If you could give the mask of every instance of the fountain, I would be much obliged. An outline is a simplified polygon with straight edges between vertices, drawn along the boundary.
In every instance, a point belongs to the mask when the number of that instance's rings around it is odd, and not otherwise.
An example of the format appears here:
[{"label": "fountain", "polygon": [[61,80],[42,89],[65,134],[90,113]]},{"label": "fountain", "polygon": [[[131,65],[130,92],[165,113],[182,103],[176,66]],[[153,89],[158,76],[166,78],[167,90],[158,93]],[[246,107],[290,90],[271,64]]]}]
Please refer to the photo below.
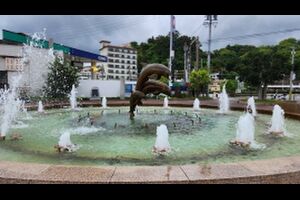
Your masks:
[{"label": "fountain", "polygon": [[169,86],[164,83],[160,82],[159,80],[162,76],[167,77],[169,77],[171,73],[170,72],[169,68],[161,64],[150,64],[143,68],[137,81],[136,87],[134,92],[131,94],[130,99],[130,117],[132,120],[134,116],[134,112],[137,105],[142,105],[142,101],[141,100],[148,94],[152,94],[157,95],[161,93],[170,96],[171,92]]},{"label": "fountain", "polygon": [[265,145],[263,144],[259,144],[254,140],[255,128],[255,122],[254,118],[251,113],[247,111],[246,113],[241,116],[240,117],[237,124],[236,135],[236,136],[235,140],[230,141],[231,144],[243,147],[244,148],[261,149],[265,148]]},{"label": "fountain", "polygon": [[101,102],[102,108],[107,108],[107,101],[106,97],[103,97],[102,100],[102,104]]},{"label": "fountain", "polygon": [[43,113],[44,111],[42,101],[39,101],[38,104],[38,111],[39,113]]},{"label": "fountain", "polygon": [[224,114],[228,112],[229,110],[229,100],[228,95],[226,91],[226,84],[223,85],[222,93],[220,94],[219,101],[219,113]]},{"label": "fountain", "polygon": [[59,140],[58,145],[55,146],[56,149],[60,152],[65,152],[63,151],[71,152],[75,151],[77,146],[71,142],[70,137],[70,133],[69,131],[65,131],[60,137]]},{"label": "fountain", "polygon": [[13,77],[12,86],[8,93],[5,93],[4,102],[3,101],[4,110],[1,125],[0,139],[5,141],[5,137],[17,115],[19,110],[20,110],[21,105],[21,101],[17,98],[17,86],[18,86],[21,79],[21,75],[19,73],[17,76]]},{"label": "fountain", "polygon": [[248,99],[247,104],[247,108],[251,108],[253,117],[256,117],[257,113],[255,103],[254,97],[252,96]]},{"label": "fountain", "polygon": [[73,110],[75,110],[77,106],[76,95],[76,91],[74,83],[72,86],[72,89],[70,93],[69,98],[72,111]]},{"label": "fountain", "polygon": [[193,110],[195,111],[199,111],[200,109],[200,102],[198,98],[196,98],[193,103]]},{"label": "fountain", "polygon": [[[5,97],[1,99],[3,106],[3,114],[2,118],[1,125],[0,139],[4,140],[6,135],[11,127],[13,121],[15,121],[18,113],[20,110],[22,102],[18,98],[18,93],[17,89],[22,85],[24,81],[22,79],[23,74],[21,71],[17,71],[17,73],[12,79],[12,83],[10,88],[4,92]],[[48,64],[54,60],[53,48],[50,48],[46,56],[42,56],[41,51],[42,48],[40,48],[43,44],[40,40],[45,40],[45,31],[42,33],[35,33],[32,37],[28,44],[24,44],[24,47],[20,53],[22,58],[21,63],[22,67],[19,68],[21,69],[25,68],[30,63],[31,68],[35,69],[36,64],[40,66],[43,65],[46,69]],[[34,76],[31,80],[31,82],[34,82]],[[38,73],[40,72],[35,72]]]},{"label": "fountain", "polygon": [[168,108],[169,107],[168,104],[168,98],[166,97],[165,96],[164,101],[163,108]]},{"label": "fountain", "polygon": [[153,152],[159,154],[161,154],[169,152],[171,149],[170,145],[168,140],[169,136],[168,130],[166,125],[162,124],[161,125],[157,127],[156,134],[157,135],[155,145],[153,147]]},{"label": "fountain", "polygon": [[284,115],[284,111],[280,106],[276,104],[273,108],[273,112],[271,120],[271,126],[268,132],[275,135],[282,136],[286,136],[287,134],[286,130],[285,129]]}]

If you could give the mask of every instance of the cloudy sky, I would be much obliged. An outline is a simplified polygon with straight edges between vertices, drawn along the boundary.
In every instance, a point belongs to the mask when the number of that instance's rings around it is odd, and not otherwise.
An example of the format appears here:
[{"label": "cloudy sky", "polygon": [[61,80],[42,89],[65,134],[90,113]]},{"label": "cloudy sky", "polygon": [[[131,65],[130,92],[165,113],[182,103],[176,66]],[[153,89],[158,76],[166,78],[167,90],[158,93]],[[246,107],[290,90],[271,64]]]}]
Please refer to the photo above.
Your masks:
[{"label": "cloudy sky", "polygon": [[[10,16],[0,15],[0,29],[4,29],[31,34],[35,32],[39,32],[46,28],[47,38],[52,37],[55,42],[95,53],[98,53],[99,45],[99,40],[108,40],[117,45],[129,43],[131,41],[143,42],[152,36],[165,35],[169,32],[170,26],[170,15],[67,15],[16,15],[8,15]],[[218,15],[218,25],[212,31],[213,39],[217,39],[212,44],[212,49],[217,49],[225,46],[229,44],[244,44],[261,45],[276,44],[281,40],[290,37],[294,37],[300,40],[300,15]],[[176,21],[176,29],[182,34],[193,36],[199,36],[200,40],[203,44],[202,50],[207,50],[208,28],[203,25],[204,19],[204,15],[175,15]]]}]

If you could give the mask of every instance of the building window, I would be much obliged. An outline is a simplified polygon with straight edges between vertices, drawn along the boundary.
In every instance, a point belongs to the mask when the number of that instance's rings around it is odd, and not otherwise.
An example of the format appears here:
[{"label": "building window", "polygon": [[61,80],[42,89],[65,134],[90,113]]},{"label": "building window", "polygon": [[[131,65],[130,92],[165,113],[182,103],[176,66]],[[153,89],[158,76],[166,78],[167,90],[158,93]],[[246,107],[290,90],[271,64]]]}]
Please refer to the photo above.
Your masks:
[{"label": "building window", "polygon": [[132,59],[135,59],[137,57],[133,56],[132,55]]},{"label": "building window", "polygon": [[130,61],[127,61],[127,64],[130,64]]},{"label": "building window", "polygon": [[119,76],[115,76],[116,79],[119,79]]},{"label": "building window", "polygon": [[109,59],[109,62],[113,62],[113,59]]},{"label": "building window", "polygon": [[115,67],[111,64],[109,64],[108,66],[109,68],[113,68]]},{"label": "building window", "polygon": [[115,68],[119,68],[119,65],[115,65]]},{"label": "building window", "polygon": [[113,70],[108,70],[108,73],[113,73]]},{"label": "building window", "polygon": [[121,63],[125,63],[124,60],[121,60]]},{"label": "building window", "polygon": [[123,58],[126,56],[122,55],[120,56]]},{"label": "building window", "polygon": [[119,73],[119,70],[116,70],[115,73]]},{"label": "building window", "polygon": [[115,54],[115,57],[119,57],[119,54]]},{"label": "building window", "polygon": [[132,61],[132,64],[136,64],[136,62],[134,61]]},{"label": "building window", "polygon": [[109,57],[113,57],[115,55],[113,54],[108,54]]},{"label": "building window", "polygon": [[114,51],[114,49],[112,48],[107,49],[110,51]]},{"label": "building window", "polygon": [[121,74],[124,74],[124,71],[121,71]]},{"label": "building window", "polygon": [[123,69],[125,69],[125,66],[123,65],[120,67]]},{"label": "building window", "polygon": [[127,58],[130,59],[130,57],[131,56],[127,55]]}]

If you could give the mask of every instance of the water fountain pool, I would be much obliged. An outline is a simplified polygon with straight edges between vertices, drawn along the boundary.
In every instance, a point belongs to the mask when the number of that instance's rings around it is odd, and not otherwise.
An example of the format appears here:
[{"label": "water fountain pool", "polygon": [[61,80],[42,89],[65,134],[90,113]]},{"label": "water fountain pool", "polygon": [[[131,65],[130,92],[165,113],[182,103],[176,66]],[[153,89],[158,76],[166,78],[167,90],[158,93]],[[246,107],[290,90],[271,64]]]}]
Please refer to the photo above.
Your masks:
[{"label": "water fountain pool", "polygon": [[[47,110],[47,115],[40,115],[35,112],[29,112],[32,116],[32,120],[26,120],[25,114],[20,113],[20,119],[28,126],[22,128],[12,127],[8,134],[17,133],[23,137],[19,140],[8,140],[0,142],[0,160],[60,164],[97,165],[167,165],[171,164],[214,163],[234,162],[245,160],[265,159],[290,155],[300,155],[300,133],[298,132],[299,122],[290,118],[285,121],[288,131],[294,134],[293,138],[281,138],[271,137],[265,133],[268,127],[271,116],[261,114],[255,125],[255,140],[266,145],[267,149],[252,151],[245,151],[233,149],[228,143],[236,135],[236,124],[241,113],[233,111],[226,115],[219,115],[214,110],[202,108],[201,113],[194,113],[192,108],[174,108],[166,113],[163,107],[139,107],[140,112],[133,121],[129,118],[128,107],[108,108],[105,115],[101,114],[104,108],[84,108],[76,113],[69,110]],[[156,139],[156,128],[165,123],[169,134],[169,142],[172,146],[172,151],[163,158],[153,155],[152,149]],[[73,152],[58,153],[54,147],[58,142],[61,135],[65,130],[69,132],[73,143],[79,145],[79,149]],[[85,120],[77,121],[80,116],[85,116]],[[92,126],[90,122],[91,117],[94,121]],[[197,119],[201,116],[201,121]]]}]

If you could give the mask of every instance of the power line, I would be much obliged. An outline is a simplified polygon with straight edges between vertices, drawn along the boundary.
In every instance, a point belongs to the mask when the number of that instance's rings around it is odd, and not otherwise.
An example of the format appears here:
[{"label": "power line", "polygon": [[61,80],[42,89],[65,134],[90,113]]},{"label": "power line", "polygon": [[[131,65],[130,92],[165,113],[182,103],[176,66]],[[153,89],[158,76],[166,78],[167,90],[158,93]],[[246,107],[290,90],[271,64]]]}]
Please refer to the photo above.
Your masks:
[{"label": "power line", "polygon": [[[211,41],[212,42],[218,42],[236,40],[241,40],[250,38],[254,38],[259,37],[266,36],[274,34],[285,33],[291,32],[300,31],[300,28],[292,28],[294,29],[289,29],[274,31],[271,32],[257,33],[245,35],[236,36],[220,38],[216,38]],[[206,43],[208,42],[203,42]]]}]

